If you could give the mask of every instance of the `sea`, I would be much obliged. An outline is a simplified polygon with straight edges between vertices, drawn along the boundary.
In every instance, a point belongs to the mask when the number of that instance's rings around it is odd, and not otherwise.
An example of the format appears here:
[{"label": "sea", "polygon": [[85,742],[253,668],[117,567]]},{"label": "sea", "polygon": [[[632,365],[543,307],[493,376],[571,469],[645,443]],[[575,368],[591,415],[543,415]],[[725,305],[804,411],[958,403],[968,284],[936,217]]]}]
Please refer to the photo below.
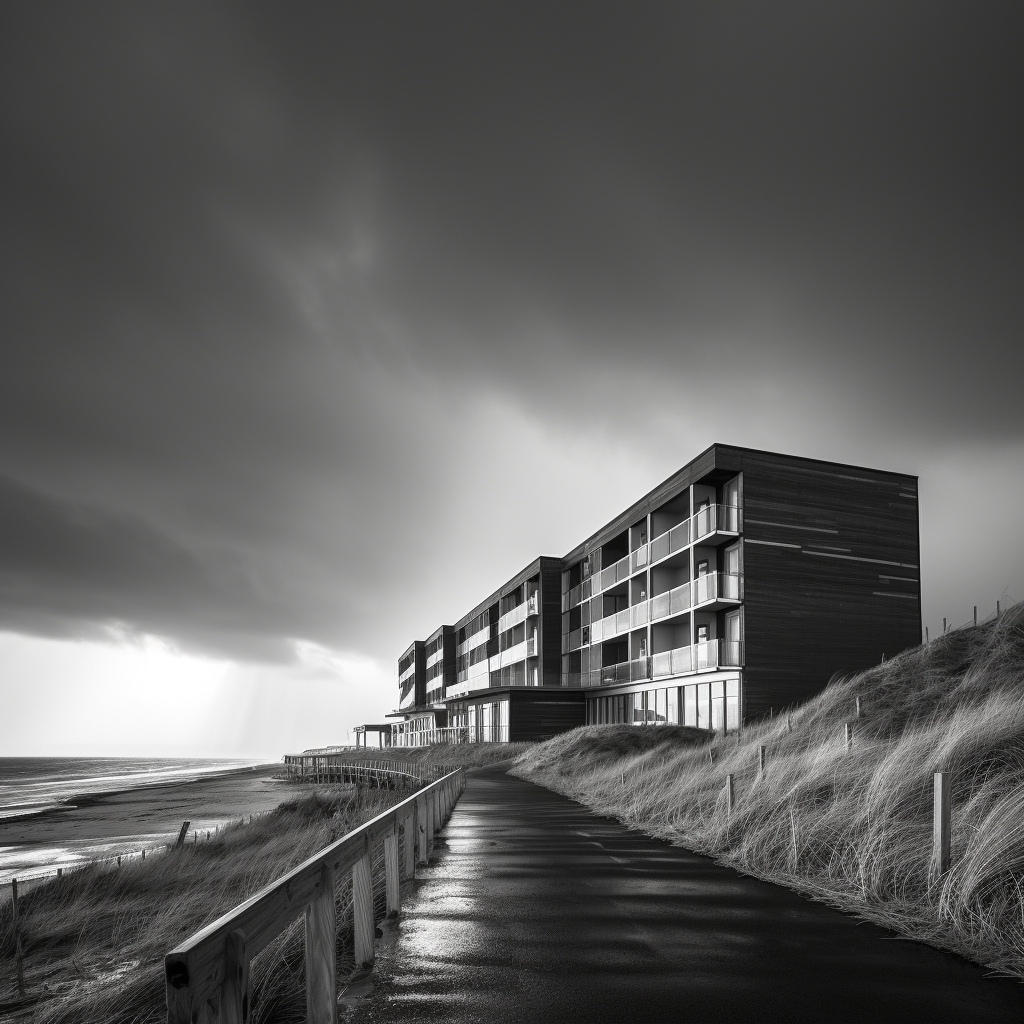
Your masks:
[{"label": "sea", "polygon": [[56,843],[4,845],[5,834],[29,825],[32,819],[85,804],[104,794],[119,793],[162,784],[183,782],[236,772],[265,762],[253,760],[176,758],[0,757],[0,885],[16,872],[19,876],[54,865],[70,865],[111,852],[118,853],[125,842],[112,841],[64,844],[55,836]]}]

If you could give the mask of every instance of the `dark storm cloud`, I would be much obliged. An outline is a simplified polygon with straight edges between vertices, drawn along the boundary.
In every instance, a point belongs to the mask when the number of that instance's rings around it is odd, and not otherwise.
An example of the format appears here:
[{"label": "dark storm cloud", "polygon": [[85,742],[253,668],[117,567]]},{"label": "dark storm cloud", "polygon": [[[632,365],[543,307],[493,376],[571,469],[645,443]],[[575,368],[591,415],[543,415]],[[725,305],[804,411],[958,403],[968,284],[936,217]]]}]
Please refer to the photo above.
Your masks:
[{"label": "dark storm cloud", "polygon": [[[297,636],[378,651],[394,644],[394,626],[379,615],[386,600],[402,618],[416,598],[390,592],[402,567],[434,568],[428,554],[494,491],[498,440],[472,421],[463,386],[482,388],[586,434],[617,417],[624,440],[649,428],[644,416],[686,382],[689,395],[713,403],[727,374],[734,405],[757,416],[782,393],[796,409],[809,395],[841,423],[867,415],[882,433],[918,434],[937,446],[974,438],[1019,437],[1021,162],[1020,10],[1015,6],[838,5],[137,5],[7,5],[0,54],[4,131],[2,273],[4,372],[0,382],[0,462],[15,509],[41,503],[5,544],[6,625],[85,632],[111,619],[243,654]],[[466,508],[437,469],[441,458],[455,458]],[[613,406],[626,382],[637,407]]]}]

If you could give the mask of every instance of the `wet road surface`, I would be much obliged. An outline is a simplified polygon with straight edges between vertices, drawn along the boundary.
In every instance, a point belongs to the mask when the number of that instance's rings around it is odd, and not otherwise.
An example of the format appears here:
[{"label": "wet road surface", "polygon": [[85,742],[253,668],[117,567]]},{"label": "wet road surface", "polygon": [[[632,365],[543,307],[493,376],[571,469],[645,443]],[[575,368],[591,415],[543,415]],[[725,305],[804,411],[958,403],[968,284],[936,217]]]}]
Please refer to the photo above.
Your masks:
[{"label": "wet road surface", "polygon": [[466,790],[440,838],[436,861],[406,895],[401,923],[378,948],[371,994],[346,1012],[350,1024],[385,1022],[565,1022],[850,1021],[1024,1021],[1024,987],[1007,979],[985,978],[986,971],[950,954],[894,937],[892,933],[802,898],[784,888],[743,877],[704,858],[634,832],[552,792],[491,768],[471,771]]}]

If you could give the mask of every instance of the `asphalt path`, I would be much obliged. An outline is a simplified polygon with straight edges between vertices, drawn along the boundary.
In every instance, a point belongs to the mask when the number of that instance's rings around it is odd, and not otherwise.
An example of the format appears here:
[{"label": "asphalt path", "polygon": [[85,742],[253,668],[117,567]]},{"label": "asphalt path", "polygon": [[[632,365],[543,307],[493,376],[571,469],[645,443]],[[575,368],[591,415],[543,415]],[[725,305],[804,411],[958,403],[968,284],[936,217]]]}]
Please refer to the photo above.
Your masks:
[{"label": "asphalt path", "polygon": [[371,990],[349,992],[345,1019],[353,1024],[384,1022],[611,1022],[808,1021],[849,1022],[1024,1021],[1024,988],[953,955],[906,940],[780,887],[745,877],[710,860],[630,830],[548,790],[491,768],[470,771],[467,787],[440,839],[434,860],[407,894],[400,923],[379,943]]}]

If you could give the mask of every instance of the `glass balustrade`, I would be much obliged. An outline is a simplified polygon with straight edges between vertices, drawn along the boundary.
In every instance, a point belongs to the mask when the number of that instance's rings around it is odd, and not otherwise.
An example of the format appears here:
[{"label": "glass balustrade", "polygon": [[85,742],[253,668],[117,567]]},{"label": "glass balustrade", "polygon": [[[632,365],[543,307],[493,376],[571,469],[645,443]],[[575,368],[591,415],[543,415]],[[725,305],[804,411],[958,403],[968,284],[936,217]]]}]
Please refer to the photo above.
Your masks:
[{"label": "glass balustrade", "polygon": [[569,650],[572,651],[578,649],[581,645],[582,631],[581,629],[577,629],[570,632],[569,637]]},{"label": "glass balustrade", "polygon": [[630,553],[630,566],[631,572],[635,572],[648,564],[648,545],[644,544]]},{"label": "glass balustrade", "polygon": [[500,617],[498,629],[499,633],[503,632],[525,620],[527,616],[527,602],[523,602],[512,609]]},{"label": "glass balustrade", "polygon": [[690,607],[690,593],[691,587],[689,583],[685,583],[669,591],[655,596],[650,603],[650,618],[652,622],[668,616],[682,613],[688,611]]},{"label": "glass balustrade", "polygon": [[643,625],[647,623],[649,617],[648,613],[649,609],[647,600],[631,607],[631,625],[635,627]]},{"label": "glass balustrade", "polygon": [[630,681],[641,681],[651,678],[651,666],[649,657],[641,657],[630,662]]},{"label": "glass balustrade", "polygon": [[701,671],[718,667],[718,663],[719,645],[717,640],[711,640],[707,641],[699,642],[694,646],[695,667],[697,671]]},{"label": "glass balustrade", "polygon": [[537,637],[531,637],[526,642],[526,657],[532,657],[537,655]]},{"label": "glass balustrade", "polygon": [[600,642],[605,637],[604,630],[604,624],[603,620],[599,620],[591,625],[591,639],[592,643]]},{"label": "glass balustrade", "polygon": [[727,600],[740,600],[740,579],[739,575],[720,573],[715,572],[697,578],[693,583],[694,596],[693,604],[696,606],[720,599]]},{"label": "glass balustrade", "polygon": [[539,614],[539,595],[535,592],[528,597],[526,604],[526,615],[531,616]]},{"label": "glass balustrade", "polygon": [[526,656],[527,641],[523,641],[505,650],[500,656],[500,665],[503,667],[515,663],[524,659]]},{"label": "glass balustrade", "polygon": [[616,634],[628,632],[630,628],[630,610],[627,608],[615,614],[615,630]]}]

